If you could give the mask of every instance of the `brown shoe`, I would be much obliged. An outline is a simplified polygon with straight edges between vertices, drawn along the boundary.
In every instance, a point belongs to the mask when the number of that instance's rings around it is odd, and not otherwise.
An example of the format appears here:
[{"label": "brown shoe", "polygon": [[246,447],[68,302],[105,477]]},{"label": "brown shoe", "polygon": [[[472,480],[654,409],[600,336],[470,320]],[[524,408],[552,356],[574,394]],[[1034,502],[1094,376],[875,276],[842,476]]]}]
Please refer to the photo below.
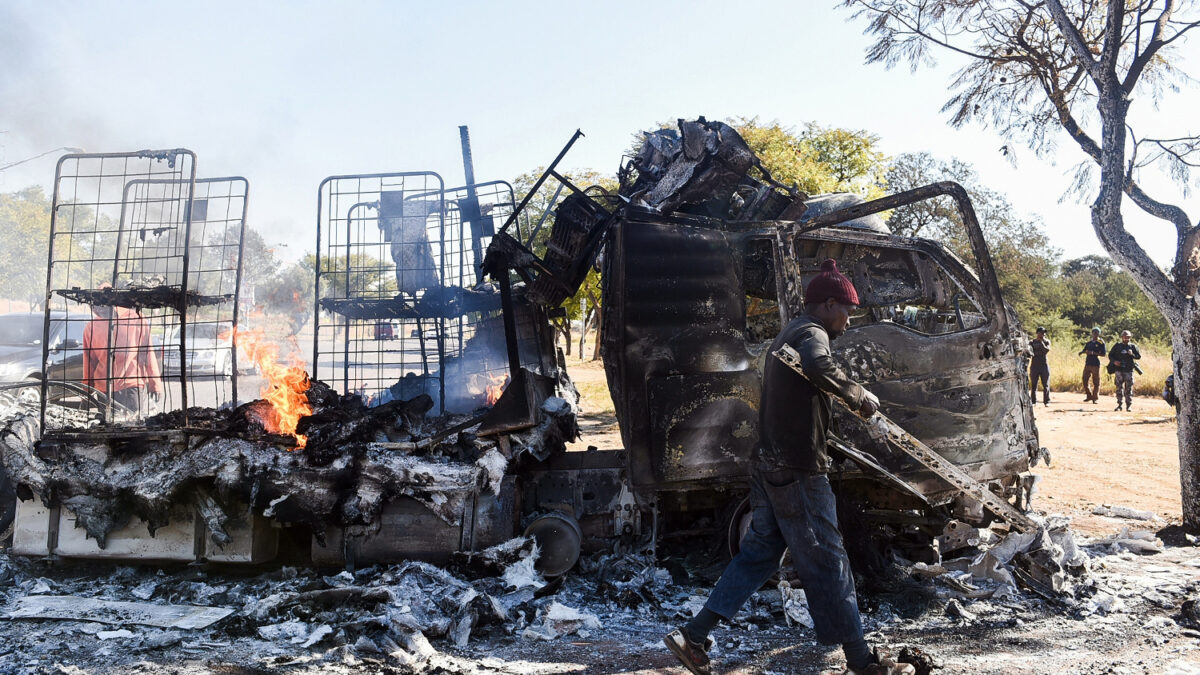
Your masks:
[{"label": "brown shoe", "polygon": [[705,643],[702,645],[692,642],[682,629],[676,629],[664,637],[664,643],[683,665],[696,675],[710,675],[710,660],[707,653],[714,646],[711,637],[705,639]]}]

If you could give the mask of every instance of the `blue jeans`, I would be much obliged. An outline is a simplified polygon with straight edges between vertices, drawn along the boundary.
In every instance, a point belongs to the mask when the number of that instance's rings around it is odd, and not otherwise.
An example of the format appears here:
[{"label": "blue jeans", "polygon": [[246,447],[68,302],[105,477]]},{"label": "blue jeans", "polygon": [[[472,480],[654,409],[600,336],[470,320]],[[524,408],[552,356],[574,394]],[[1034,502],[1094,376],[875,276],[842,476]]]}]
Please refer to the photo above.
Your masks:
[{"label": "blue jeans", "polygon": [[837,523],[835,499],[826,475],[757,465],[752,472],[750,499],[753,510],[751,525],[741,543],[739,552],[726,568],[704,606],[728,620],[736,614],[750,596],[778,570],[785,549],[791,549],[794,569],[802,581],[818,641],[824,644],[842,644],[861,639],[863,634],[851,570]]}]

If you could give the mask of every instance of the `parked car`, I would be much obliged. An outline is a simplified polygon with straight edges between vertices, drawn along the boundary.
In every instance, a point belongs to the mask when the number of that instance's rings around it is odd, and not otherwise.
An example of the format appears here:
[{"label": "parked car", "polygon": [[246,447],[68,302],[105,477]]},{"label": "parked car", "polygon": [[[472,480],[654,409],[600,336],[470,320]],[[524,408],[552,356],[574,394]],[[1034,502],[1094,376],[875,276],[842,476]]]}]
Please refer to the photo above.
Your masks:
[{"label": "parked car", "polygon": [[374,340],[392,340],[396,339],[396,332],[394,324],[391,322],[381,321],[374,324],[373,336]]},{"label": "parked car", "polygon": [[[45,313],[20,313],[0,314],[0,381],[9,382],[41,377]],[[83,374],[82,336],[90,317],[83,314],[73,314],[57,311],[51,313],[48,366],[50,379],[81,381]]]},{"label": "parked car", "polygon": [[[232,325],[226,322],[198,323],[188,326],[187,345],[188,375],[207,375],[228,376],[233,374]],[[180,371],[179,329],[176,325],[167,332],[163,340],[163,367],[164,375],[178,375]]]}]

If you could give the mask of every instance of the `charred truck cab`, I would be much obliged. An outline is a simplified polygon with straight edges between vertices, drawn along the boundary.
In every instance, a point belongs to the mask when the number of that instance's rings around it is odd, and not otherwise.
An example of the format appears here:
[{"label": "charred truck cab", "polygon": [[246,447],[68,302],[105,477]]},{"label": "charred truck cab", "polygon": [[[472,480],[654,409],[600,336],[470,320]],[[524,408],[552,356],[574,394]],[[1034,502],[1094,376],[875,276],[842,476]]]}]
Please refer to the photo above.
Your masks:
[{"label": "charred truck cab", "polygon": [[[873,203],[829,214],[847,219],[812,229],[804,221],[746,227],[631,210],[609,232],[605,261],[604,360],[626,451],[631,485],[685,511],[689,504],[721,504],[723,490],[736,491],[748,479],[747,461],[756,447],[760,385],[767,347],[782,326],[803,310],[801,290],[825,258],[834,257],[859,290],[862,303],[846,334],[834,343],[835,355],[844,369],[878,395],[885,413],[976,479],[1010,487],[1038,453],[1038,441],[1024,387],[1021,339],[996,290],[984,288],[996,281],[988,265],[983,280],[938,242],[897,236],[862,226],[863,216],[887,204]],[[962,518],[979,521],[984,513],[924,468],[864,433],[862,422],[842,411],[837,424],[841,442],[872,456],[885,471],[866,469],[846,458],[834,475],[840,490],[880,516],[925,507],[909,490],[897,489],[896,478],[914,487],[932,506],[949,503]],[[896,196],[888,204],[956,188],[945,184]]]}]

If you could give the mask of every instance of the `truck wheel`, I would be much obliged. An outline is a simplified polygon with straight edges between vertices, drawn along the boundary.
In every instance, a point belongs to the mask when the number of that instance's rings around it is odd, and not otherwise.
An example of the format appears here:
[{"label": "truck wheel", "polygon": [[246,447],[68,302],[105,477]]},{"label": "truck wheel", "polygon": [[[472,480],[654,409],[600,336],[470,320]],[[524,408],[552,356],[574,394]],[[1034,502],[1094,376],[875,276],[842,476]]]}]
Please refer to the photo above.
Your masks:
[{"label": "truck wheel", "polygon": [[738,502],[728,513],[725,530],[728,554],[731,558],[735,557],[740,549],[741,540],[749,529],[752,519],[752,510],[748,495]]},{"label": "truck wheel", "polygon": [[16,492],[6,472],[0,467],[0,541],[8,540],[16,513]]}]

